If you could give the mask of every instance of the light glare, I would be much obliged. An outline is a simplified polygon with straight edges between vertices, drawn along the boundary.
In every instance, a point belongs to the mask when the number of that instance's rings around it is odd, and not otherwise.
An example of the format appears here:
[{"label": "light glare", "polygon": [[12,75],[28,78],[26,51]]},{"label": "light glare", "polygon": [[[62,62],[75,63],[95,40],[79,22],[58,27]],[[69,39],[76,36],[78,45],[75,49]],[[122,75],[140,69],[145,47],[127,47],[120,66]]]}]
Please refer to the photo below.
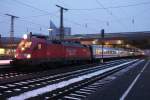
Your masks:
[{"label": "light glare", "polygon": [[26,35],[28,34],[24,34],[23,37],[25,39],[27,39],[28,36]]}]

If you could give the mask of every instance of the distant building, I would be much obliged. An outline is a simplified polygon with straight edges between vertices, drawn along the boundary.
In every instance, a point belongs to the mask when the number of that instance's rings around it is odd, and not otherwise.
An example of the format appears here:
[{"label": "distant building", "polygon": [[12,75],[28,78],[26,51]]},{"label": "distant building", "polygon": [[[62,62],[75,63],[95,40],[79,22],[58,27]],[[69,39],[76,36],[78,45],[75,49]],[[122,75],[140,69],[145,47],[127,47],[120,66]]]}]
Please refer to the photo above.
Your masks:
[{"label": "distant building", "polygon": [[[51,20],[50,22],[50,27],[51,31],[49,32],[49,36],[55,38],[59,38],[60,33],[60,29],[57,27],[56,26]],[[71,35],[71,27],[64,27],[64,35],[66,36],[67,35]]]},{"label": "distant building", "polygon": [[14,52],[16,51],[17,46],[21,40],[21,38],[18,38],[14,37],[13,45],[12,43],[11,45],[9,40],[11,39],[8,37],[1,37],[0,40],[0,60],[2,56],[3,57],[10,57],[14,56]]}]

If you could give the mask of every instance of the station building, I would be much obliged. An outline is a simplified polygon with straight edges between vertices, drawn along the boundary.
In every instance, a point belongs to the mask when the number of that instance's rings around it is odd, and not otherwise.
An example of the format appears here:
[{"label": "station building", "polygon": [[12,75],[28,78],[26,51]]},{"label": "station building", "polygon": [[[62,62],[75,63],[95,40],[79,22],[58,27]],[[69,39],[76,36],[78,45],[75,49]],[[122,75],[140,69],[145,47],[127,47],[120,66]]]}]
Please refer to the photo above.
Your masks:
[{"label": "station building", "polygon": [[12,44],[9,37],[1,37],[0,40],[0,59],[3,58],[9,58],[14,56],[14,52],[16,51],[16,48],[19,43],[21,40],[21,38],[14,38],[14,39]]}]

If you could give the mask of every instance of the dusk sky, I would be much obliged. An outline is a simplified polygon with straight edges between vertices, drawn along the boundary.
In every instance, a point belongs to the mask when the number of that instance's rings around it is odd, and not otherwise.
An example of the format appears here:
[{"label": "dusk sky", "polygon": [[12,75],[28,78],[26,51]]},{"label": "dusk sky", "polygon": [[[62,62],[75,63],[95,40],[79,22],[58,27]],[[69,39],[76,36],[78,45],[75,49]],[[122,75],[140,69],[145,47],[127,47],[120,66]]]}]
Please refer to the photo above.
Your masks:
[{"label": "dusk sky", "polygon": [[64,26],[67,27],[71,27],[72,29],[72,34],[89,34],[101,32],[99,31],[103,28],[104,28],[106,33],[123,32],[144,31],[150,31],[150,0],[0,0],[0,34],[2,34],[2,36],[9,36],[10,30],[10,17],[5,15],[6,14],[10,14],[20,17],[16,19],[15,20],[15,37],[20,37],[24,34],[31,31],[37,33],[42,33],[46,35],[48,35],[48,31],[50,19],[58,28],[59,26],[59,20],[60,22],[59,13],[59,8],[55,6],[56,4],[64,7],[69,9],[70,10],[64,12]]}]

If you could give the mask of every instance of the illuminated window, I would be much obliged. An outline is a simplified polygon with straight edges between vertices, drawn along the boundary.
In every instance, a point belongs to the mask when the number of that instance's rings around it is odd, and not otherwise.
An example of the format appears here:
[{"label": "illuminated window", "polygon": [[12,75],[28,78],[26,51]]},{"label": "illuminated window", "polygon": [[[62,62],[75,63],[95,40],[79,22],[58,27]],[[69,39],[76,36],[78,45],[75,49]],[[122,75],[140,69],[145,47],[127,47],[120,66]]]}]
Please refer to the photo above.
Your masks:
[{"label": "illuminated window", "polygon": [[102,51],[98,49],[96,49],[96,53],[97,55],[101,54]]},{"label": "illuminated window", "polygon": [[1,48],[0,49],[0,55],[6,54],[5,53],[5,49]]},{"label": "illuminated window", "polygon": [[118,39],[117,44],[122,44],[122,42],[123,41],[119,40]]}]

